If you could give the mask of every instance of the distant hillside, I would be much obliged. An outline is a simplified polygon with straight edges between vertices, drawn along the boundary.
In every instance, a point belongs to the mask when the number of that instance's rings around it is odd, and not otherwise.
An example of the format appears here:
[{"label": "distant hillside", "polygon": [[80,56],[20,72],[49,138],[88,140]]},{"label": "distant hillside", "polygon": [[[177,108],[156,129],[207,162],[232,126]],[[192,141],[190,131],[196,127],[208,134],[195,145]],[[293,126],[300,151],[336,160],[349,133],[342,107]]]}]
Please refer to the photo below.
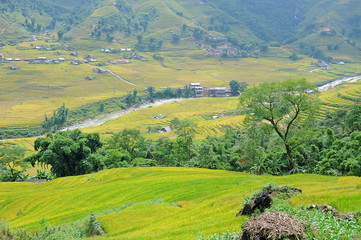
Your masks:
[{"label": "distant hillside", "polygon": [[54,37],[58,37],[71,43],[86,40],[101,40],[101,41],[130,43],[139,50],[153,52],[165,47],[170,48],[184,47],[196,43],[201,47],[208,49],[211,55],[217,55],[217,47],[227,51],[220,51],[226,56],[258,56],[261,52],[266,50],[266,43],[273,45],[283,45],[288,44],[297,51],[303,52],[302,44],[319,48],[328,55],[335,56],[360,55],[361,43],[361,2],[356,0],[296,0],[292,1],[284,0],[275,1],[269,0],[246,0],[242,1],[232,0],[166,0],[162,1],[148,0],[127,1],[123,0],[110,1],[106,0],[84,0],[72,1],[48,0],[44,1],[36,0],[7,0],[0,2],[0,33],[3,43],[19,40],[19,35],[25,38],[48,31],[52,32]]}]

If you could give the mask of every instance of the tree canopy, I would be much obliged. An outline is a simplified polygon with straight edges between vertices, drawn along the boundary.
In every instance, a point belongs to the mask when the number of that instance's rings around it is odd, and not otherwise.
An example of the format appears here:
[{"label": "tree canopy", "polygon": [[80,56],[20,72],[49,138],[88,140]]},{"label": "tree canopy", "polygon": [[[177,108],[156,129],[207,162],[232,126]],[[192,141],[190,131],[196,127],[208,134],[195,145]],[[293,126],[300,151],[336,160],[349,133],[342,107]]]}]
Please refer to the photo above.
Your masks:
[{"label": "tree canopy", "polygon": [[25,152],[26,148],[18,146],[18,145],[10,143],[1,143],[0,141],[0,180],[5,181],[11,181],[22,180],[24,169],[25,171],[26,163],[21,159],[23,159]]},{"label": "tree canopy", "polygon": [[87,173],[98,170],[96,159],[90,155],[94,154],[102,145],[98,133],[93,133],[89,134],[83,133],[79,130],[73,130],[75,131],[59,132],[55,134],[49,134],[45,137],[37,138],[34,144],[34,149],[39,152],[25,159],[25,161],[29,162],[34,166],[36,162],[51,166],[51,171],[58,177],[78,175]]},{"label": "tree canopy", "polygon": [[311,90],[315,90],[315,86],[304,79],[299,79],[295,80],[288,80],[281,82],[263,83],[257,86],[247,89],[240,98],[240,104],[245,110],[248,121],[259,122],[269,125],[279,137],[282,141],[288,162],[289,169],[292,170],[295,166],[292,153],[294,149],[304,143],[302,135],[306,133],[306,127],[309,122],[308,120],[315,116],[315,113],[318,109],[318,100],[313,96],[307,93]]}]

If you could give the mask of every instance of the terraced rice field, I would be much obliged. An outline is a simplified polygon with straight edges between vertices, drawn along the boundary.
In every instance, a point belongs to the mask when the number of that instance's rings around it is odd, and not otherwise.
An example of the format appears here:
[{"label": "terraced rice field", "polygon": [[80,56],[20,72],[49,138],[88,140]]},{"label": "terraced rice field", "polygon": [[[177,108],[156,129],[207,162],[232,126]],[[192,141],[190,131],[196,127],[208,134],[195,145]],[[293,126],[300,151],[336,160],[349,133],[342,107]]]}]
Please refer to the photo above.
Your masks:
[{"label": "terraced rice field", "polygon": [[44,229],[44,225],[56,225],[74,222],[87,216],[93,211],[106,231],[106,239],[180,239],[185,240],[227,231],[238,231],[246,218],[235,216],[241,208],[245,196],[271,182],[303,189],[303,194],[292,198],[291,202],[296,205],[323,204],[328,204],[335,207],[340,211],[361,211],[361,179],[357,177],[339,177],[312,175],[292,175],[279,177],[271,176],[256,176],[243,173],[214,170],[183,168],[129,168],[107,170],[89,175],[61,178],[49,182],[37,184],[31,183],[0,183],[0,219],[5,219],[13,228]]},{"label": "terraced rice field", "polygon": [[330,111],[338,109],[346,109],[353,105],[361,102],[361,80],[359,80],[359,81],[351,83],[340,85],[335,88],[321,93],[320,95],[320,99],[323,105],[322,106],[321,111],[323,115],[326,111]]},{"label": "terraced rice field", "polygon": [[[312,59],[306,57],[299,61],[293,62],[288,59],[290,52],[280,48],[271,48],[265,57],[261,59],[235,59],[209,58],[204,56],[205,51],[190,45],[188,49],[165,45],[164,50],[158,53],[165,60],[161,61],[153,59],[151,53],[141,53],[150,60],[146,62],[131,60],[131,64],[119,65],[109,65],[107,61],[124,57],[120,54],[106,54],[101,52],[100,48],[115,48],[130,47],[118,43],[106,44],[96,41],[76,40],[73,47],[81,46],[78,57],[69,56],[70,51],[59,50],[68,61],[78,58],[81,60],[88,55],[107,65],[106,67],[123,78],[139,86],[137,91],[141,92],[146,86],[152,85],[156,88],[173,87],[182,87],[192,82],[199,82],[206,87],[227,86],[230,80],[244,81],[253,84],[266,81],[278,81],[290,78],[304,77],[314,82],[335,78],[337,73],[343,72],[343,68],[349,71],[357,71],[357,65],[351,69],[339,66],[332,72],[322,72],[308,73],[306,69],[311,68]],[[31,65],[25,62],[11,64],[7,63],[0,67],[1,72],[0,79],[1,84],[0,93],[0,127],[6,127],[12,129],[22,129],[38,126],[43,119],[45,114],[50,114],[64,103],[68,108],[72,109],[91,102],[95,102],[116,96],[123,96],[136,87],[123,82],[115,76],[97,74],[92,71],[94,64],[85,64],[77,66],[69,65],[68,62],[58,65]],[[32,47],[49,44],[40,39],[39,41],[21,43],[17,46],[7,46],[0,48],[0,52],[6,57],[30,58],[45,57],[52,59],[58,57],[53,55],[56,51],[38,51]],[[12,71],[7,68],[12,65],[19,66],[20,70]],[[104,14],[113,7],[108,8],[94,14]],[[90,81],[84,80],[88,76],[95,76],[95,80]]]},{"label": "terraced rice field", "polygon": [[[174,118],[185,119],[191,120],[197,124],[197,138],[203,138],[210,135],[217,135],[223,133],[226,125],[236,128],[242,126],[244,118],[244,116],[234,115],[228,115],[222,118],[213,119],[213,116],[217,116],[223,113],[227,114],[227,111],[231,111],[237,109],[238,99],[237,97],[231,97],[229,98],[207,98],[186,100],[140,110],[110,121],[98,127],[89,128],[82,130],[85,132],[99,132],[104,134],[119,131],[125,128],[136,128],[141,130],[144,134],[148,132],[148,127],[157,126],[169,126]],[[163,135],[173,137],[175,133],[171,132],[170,133],[160,134],[146,134],[145,136],[149,138],[158,138]],[[158,115],[161,114],[166,117],[163,119],[154,119],[153,117]]]}]

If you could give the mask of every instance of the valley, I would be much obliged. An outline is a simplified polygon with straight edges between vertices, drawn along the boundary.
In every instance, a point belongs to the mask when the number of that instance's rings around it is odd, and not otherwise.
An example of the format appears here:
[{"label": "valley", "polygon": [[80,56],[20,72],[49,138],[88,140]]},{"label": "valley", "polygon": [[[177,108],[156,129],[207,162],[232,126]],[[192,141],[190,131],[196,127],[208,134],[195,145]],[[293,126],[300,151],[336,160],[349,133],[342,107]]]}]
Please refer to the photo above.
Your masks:
[{"label": "valley", "polygon": [[[0,239],[9,240],[140,239],[252,240],[264,233],[273,239],[358,239],[361,235],[361,105],[361,2],[357,0],[135,0],[2,0],[0,4]],[[258,227],[251,221],[275,213],[271,220],[279,223],[268,229],[264,225],[248,239],[247,230]],[[299,236],[294,225],[287,236],[280,233],[286,224],[274,216],[285,216],[301,224]],[[264,202],[249,215],[235,216],[249,204],[258,205],[255,199],[264,197]]]}]

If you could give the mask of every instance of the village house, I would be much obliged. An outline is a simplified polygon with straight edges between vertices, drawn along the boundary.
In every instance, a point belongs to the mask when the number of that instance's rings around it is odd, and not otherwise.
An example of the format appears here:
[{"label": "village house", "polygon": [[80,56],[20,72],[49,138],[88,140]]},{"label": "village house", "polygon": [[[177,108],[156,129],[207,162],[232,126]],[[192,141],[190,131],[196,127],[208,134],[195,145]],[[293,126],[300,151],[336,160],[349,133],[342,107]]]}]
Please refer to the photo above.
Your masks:
[{"label": "village house", "polygon": [[166,126],[168,127],[165,127],[158,131],[158,133],[164,133],[173,131],[172,127],[170,126]]},{"label": "village house", "polygon": [[223,87],[214,87],[212,88],[205,88],[204,91],[204,96],[207,97],[226,97],[231,96],[231,89]]},{"label": "village house", "polygon": [[78,60],[73,60],[75,61],[72,61],[68,64],[75,65],[79,65],[82,63]]},{"label": "village house", "polygon": [[112,61],[110,61],[110,63],[115,64],[126,64],[130,63],[130,61],[126,59],[116,59]]},{"label": "village house", "polygon": [[163,119],[166,117],[161,114],[158,115],[151,118],[156,119]]},{"label": "village house", "polygon": [[110,49],[101,49],[102,52],[107,53],[112,53],[112,50]]},{"label": "village house", "polygon": [[103,74],[107,72],[107,70],[102,68],[93,68],[93,71],[100,74]]},{"label": "village house", "polygon": [[204,90],[200,83],[191,83],[190,85],[191,89],[194,89],[196,94],[196,97],[203,97],[204,95]]}]

